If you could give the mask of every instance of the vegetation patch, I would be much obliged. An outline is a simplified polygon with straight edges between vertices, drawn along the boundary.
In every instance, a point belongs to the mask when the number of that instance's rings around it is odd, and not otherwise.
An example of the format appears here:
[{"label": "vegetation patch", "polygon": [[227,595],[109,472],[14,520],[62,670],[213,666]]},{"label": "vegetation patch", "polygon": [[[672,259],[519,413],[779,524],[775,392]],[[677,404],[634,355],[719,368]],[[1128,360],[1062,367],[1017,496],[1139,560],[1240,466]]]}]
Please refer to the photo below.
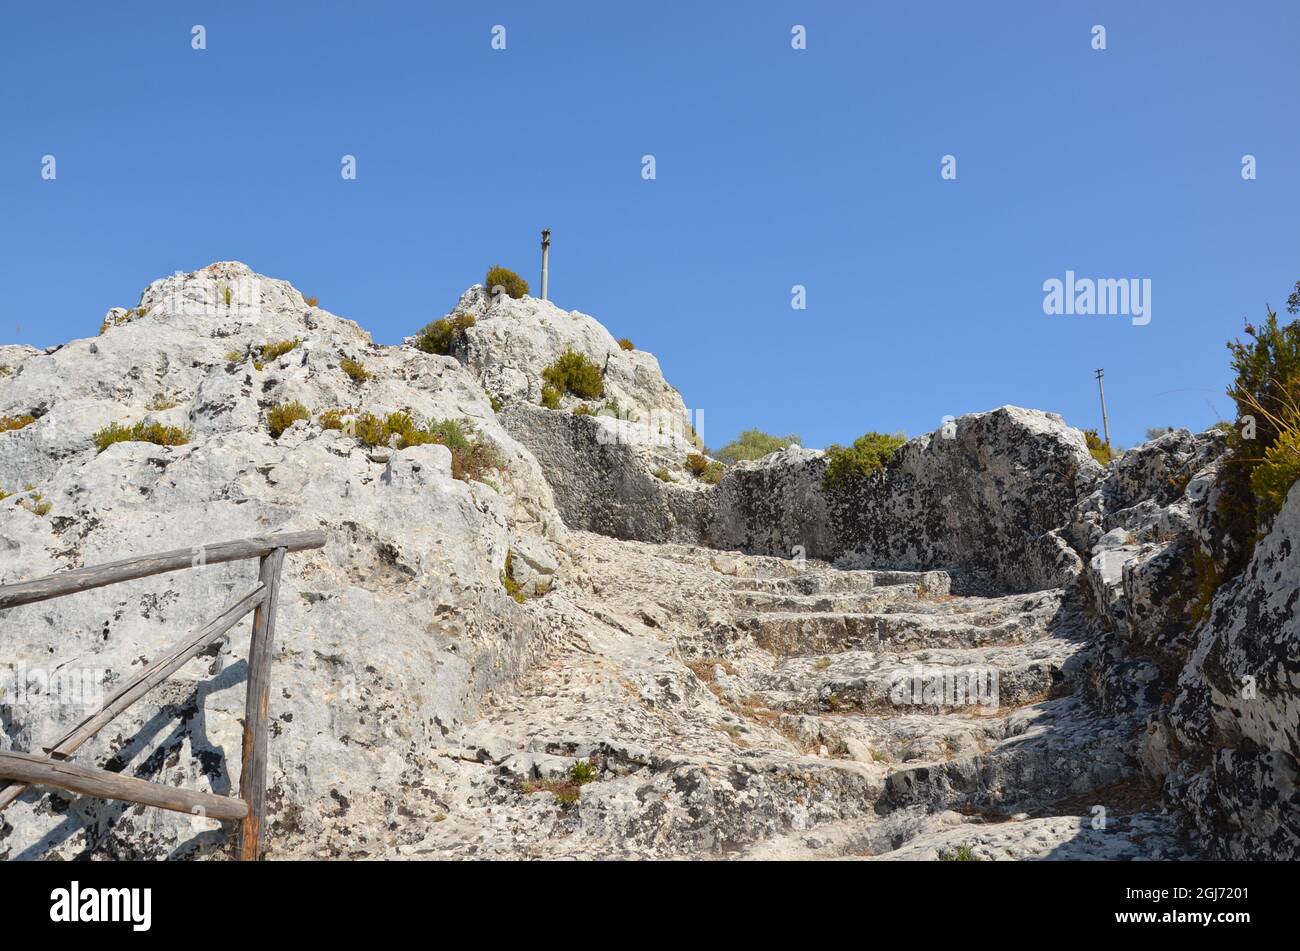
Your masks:
[{"label": "vegetation patch", "polygon": [[519,789],[526,794],[548,792],[552,794],[557,804],[567,806],[579,802],[581,787],[597,779],[597,768],[588,760],[578,760],[562,778],[547,778],[536,780],[524,780]]},{"label": "vegetation patch", "polygon": [[854,480],[866,477],[881,470],[907,440],[903,433],[888,435],[873,431],[867,433],[855,440],[850,448],[835,444],[825,450],[827,466],[824,478],[824,487],[829,490],[842,489]]},{"label": "vegetation patch", "polygon": [[313,296],[311,297],[304,297],[304,303],[309,307],[318,307],[318,298]]},{"label": "vegetation patch", "polygon": [[[1195,610],[1206,611],[1218,584],[1238,574],[1245,567],[1265,526],[1280,508],[1291,485],[1300,474],[1300,436],[1300,319],[1281,326],[1276,313],[1269,310],[1262,325],[1245,325],[1246,340],[1237,339],[1228,343],[1235,378],[1227,393],[1233,399],[1237,413],[1236,423],[1227,429],[1229,454],[1218,475],[1219,500],[1215,509],[1224,526],[1226,560],[1222,565],[1193,564],[1199,590]],[[1288,303],[1288,313],[1300,313],[1300,299],[1294,293]]]},{"label": "vegetation patch", "polygon": [[39,492],[31,492],[28,498],[21,500],[18,504],[33,514],[42,517],[47,516],[52,507],[50,502],[44,499],[43,494]]},{"label": "vegetation patch", "polygon": [[[604,382],[600,367],[583,354],[569,349],[543,370],[544,382],[560,393],[568,392],[582,399],[597,399],[604,396]],[[545,390],[543,394],[545,406]]]},{"label": "vegetation patch", "polygon": [[34,416],[25,414],[16,417],[4,416],[0,416],[0,432],[14,431],[27,427],[36,421]]},{"label": "vegetation patch", "polygon": [[301,342],[299,338],[263,344],[254,350],[254,367],[260,372],[266,364],[286,354],[298,346]]},{"label": "vegetation patch", "polygon": [[694,477],[707,484],[715,485],[721,480],[724,470],[722,463],[712,460],[699,453],[690,453],[686,459],[686,467]]},{"label": "vegetation patch", "polygon": [[654,476],[661,481],[667,483],[675,481],[665,467],[660,467],[653,471]]},{"label": "vegetation patch", "polygon": [[514,299],[519,299],[527,295],[529,291],[529,286],[526,280],[516,273],[499,265],[495,265],[487,271],[484,283],[490,294],[496,295],[496,288],[501,287],[507,295]]},{"label": "vegetation patch", "polygon": [[297,400],[292,402],[276,405],[268,412],[268,426],[273,438],[279,439],[280,435],[297,421],[310,419],[311,415],[306,406]]},{"label": "vegetation patch", "polygon": [[520,584],[513,576],[513,552],[507,552],[505,563],[500,573],[500,581],[508,596],[520,604],[524,603],[526,599]]},{"label": "vegetation patch", "polygon": [[973,854],[972,847],[968,845],[961,845],[951,852],[940,850],[938,856],[938,861],[982,861]]},{"label": "vegetation patch", "polygon": [[141,421],[131,425],[113,423],[95,433],[92,438],[98,452],[102,452],[115,443],[131,441],[150,443],[163,446],[175,446],[187,444],[192,436],[190,429],[166,425],[152,421]]},{"label": "vegetation patch", "polygon": [[625,351],[632,351],[636,349],[634,343],[629,338],[625,337],[623,338],[619,338],[617,342],[621,349]]},{"label": "vegetation patch", "polygon": [[725,463],[730,464],[742,461],[755,460],[774,452],[779,451],[791,445],[801,445],[801,438],[796,434],[778,436],[767,433],[755,428],[742,431],[737,438],[711,454]]},{"label": "vegetation patch", "polygon": [[371,375],[363,363],[346,358],[340,361],[340,367],[343,371],[353,382],[360,383],[364,382],[369,379]]},{"label": "vegetation patch", "polygon": [[1089,452],[1097,462],[1104,466],[1109,464],[1114,459],[1114,454],[1110,446],[1103,441],[1095,429],[1086,429],[1084,433],[1086,445]]},{"label": "vegetation patch", "polygon": [[489,471],[503,469],[504,462],[493,445],[476,434],[472,428],[453,419],[433,420],[421,428],[409,413],[398,411],[381,417],[365,411],[348,419],[342,410],[331,410],[321,416],[321,427],[343,430],[367,447],[392,446],[399,449],[428,444],[444,445],[451,452],[452,476],[460,481],[476,481],[490,484],[485,477]]},{"label": "vegetation patch", "polygon": [[459,315],[441,318],[427,325],[416,335],[414,345],[423,352],[441,355],[449,355],[464,341],[467,330],[475,325],[476,319],[472,312]]}]

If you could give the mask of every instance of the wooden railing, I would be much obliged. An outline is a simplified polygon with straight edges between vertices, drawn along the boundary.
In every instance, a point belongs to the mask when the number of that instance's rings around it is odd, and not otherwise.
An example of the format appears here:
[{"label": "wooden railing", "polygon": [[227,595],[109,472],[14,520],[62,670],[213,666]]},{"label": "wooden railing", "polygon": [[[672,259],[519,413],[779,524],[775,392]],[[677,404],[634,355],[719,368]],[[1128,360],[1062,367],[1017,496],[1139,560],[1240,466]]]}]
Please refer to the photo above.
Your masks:
[{"label": "wooden railing", "polygon": [[[0,811],[17,799],[30,783],[50,786],[80,794],[130,802],[222,820],[241,820],[238,856],[244,860],[257,860],[263,852],[270,673],[281,568],[286,553],[324,547],[325,533],[310,531],[269,535],[173,551],[56,573],[34,580],[0,587],[0,610],[176,570],[252,558],[260,559],[259,581],[251,591],[227,607],[220,616],[181,639],[108,697],[98,710],[46,748],[44,756],[0,750],[0,782]],[[240,798],[190,791],[102,770],[74,765],[66,761],[76,750],[125,710],[228,632],[251,611],[253,615],[243,736]]]}]

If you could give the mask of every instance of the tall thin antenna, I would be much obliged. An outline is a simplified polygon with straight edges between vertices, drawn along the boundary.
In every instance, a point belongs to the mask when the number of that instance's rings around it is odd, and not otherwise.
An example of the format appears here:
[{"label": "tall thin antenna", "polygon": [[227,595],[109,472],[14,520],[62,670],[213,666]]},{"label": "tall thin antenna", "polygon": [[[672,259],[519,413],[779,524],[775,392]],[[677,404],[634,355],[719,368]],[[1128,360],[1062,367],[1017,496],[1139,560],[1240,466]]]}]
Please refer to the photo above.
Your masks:
[{"label": "tall thin antenna", "polygon": [[1103,369],[1096,369],[1096,378],[1098,382],[1100,398],[1104,439],[1107,447],[1109,448],[1110,444],[1107,413],[1105,399],[1103,377]]},{"label": "tall thin antenna", "polygon": [[541,233],[542,239],[541,244],[542,254],[541,277],[541,300],[548,300],[548,262],[550,242],[550,229],[543,229]]}]

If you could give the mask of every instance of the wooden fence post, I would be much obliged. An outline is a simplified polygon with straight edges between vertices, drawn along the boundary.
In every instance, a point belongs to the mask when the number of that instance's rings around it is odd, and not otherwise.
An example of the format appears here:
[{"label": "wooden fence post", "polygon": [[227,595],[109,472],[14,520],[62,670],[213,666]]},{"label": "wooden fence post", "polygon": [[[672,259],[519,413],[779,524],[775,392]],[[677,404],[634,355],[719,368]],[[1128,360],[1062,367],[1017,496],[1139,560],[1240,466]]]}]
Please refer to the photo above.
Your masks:
[{"label": "wooden fence post", "polygon": [[267,592],[266,600],[255,610],[248,659],[248,675],[240,786],[240,796],[248,805],[247,815],[243,818],[239,847],[239,859],[247,861],[257,861],[263,853],[268,743],[267,719],[269,704],[270,680],[276,616],[281,571],[287,548],[278,548],[261,559],[259,579]]}]

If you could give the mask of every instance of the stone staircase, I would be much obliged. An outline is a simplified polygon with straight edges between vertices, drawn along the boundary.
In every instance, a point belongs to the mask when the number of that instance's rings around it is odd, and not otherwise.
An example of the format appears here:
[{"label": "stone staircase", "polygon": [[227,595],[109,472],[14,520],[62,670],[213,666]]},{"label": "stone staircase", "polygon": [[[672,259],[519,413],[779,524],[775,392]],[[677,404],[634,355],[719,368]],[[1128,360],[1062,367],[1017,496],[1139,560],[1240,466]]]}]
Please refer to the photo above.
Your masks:
[{"label": "stone staircase", "polygon": [[[1186,853],[1140,777],[1131,750],[1137,721],[1095,714],[1080,691],[1092,649],[1088,617],[1060,590],[995,597],[955,597],[946,572],[838,570],[828,565],[581,535],[568,585],[541,601],[562,639],[556,654],[443,755],[461,766],[446,792],[447,818],[420,854],[802,857],[819,856],[934,857],[943,852],[981,857],[1181,857]],[[594,781],[577,785],[566,773],[580,760],[593,766]]]}]

